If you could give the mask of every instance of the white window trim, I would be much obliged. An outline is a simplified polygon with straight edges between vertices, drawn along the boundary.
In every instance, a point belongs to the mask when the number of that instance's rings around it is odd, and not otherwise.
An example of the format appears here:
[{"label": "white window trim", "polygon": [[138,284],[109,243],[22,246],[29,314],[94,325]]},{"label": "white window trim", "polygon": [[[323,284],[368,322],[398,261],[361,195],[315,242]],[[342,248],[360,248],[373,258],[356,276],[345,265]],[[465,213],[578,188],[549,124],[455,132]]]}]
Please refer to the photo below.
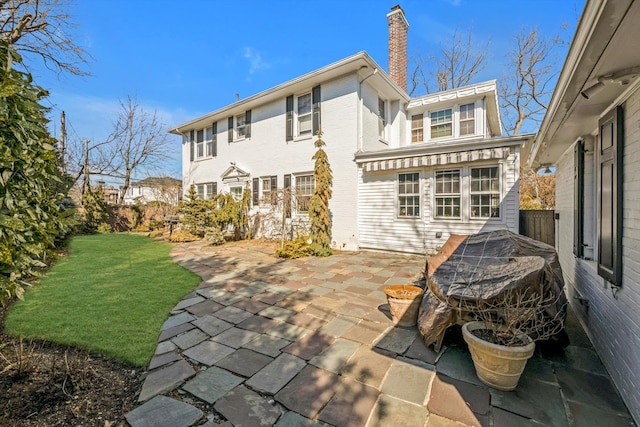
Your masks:
[{"label": "white window trim", "polygon": [[[480,102],[476,99],[475,101],[463,102],[438,107],[433,109],[420,112],[409,112],[408,117],[408,138],[411,145],[411,117],[417,115],[423,114],[423,142],[436,141],[464,140],[477,138],[482,136],[481,123],[487,113],[479,107]],[[452,109],[452,135],[433,138],[431,136],[431,126],[432,128],[431,114],[446,110]],[[460,135],[460,107],[464,105],[469,105],[474,104],[474,131],[472,134]]]},{"label": "white window trim", "polygon": [[[504,193],[506,176],[504,162],[493,162],[488,161],[475,163],[455,166],[456,165],[447,165],[450,167],[444,167],[434,168],[430,177],[430,187],[432,190],[429,195],[430,199],[431,211],[429,216],[432,221],[457,223],[462,222],[466,223],[479,222],[490,222],[494,223],[501,222],[505,223],[506,217],[504,212],[505,208],[502,204],[506,196]],[[498,167],[499,186],[500,190],[499,199],[500,205],[500,215],[497,217],[471,217],[471,169],[493,167]],[[447,170],[454,170],[459,169],[461,174],[460,181],[461,188],[460,195],[461,201],[460,205],[461,213],[460,217],[440,217],[436,216],[436,171]]]},{"label": "white window trim", "polygon": [[[297,94],[294,94],[294,98],[293,113],[294,117],[293,124],[293,133],[294,141],[310,139],[313,137],[313,107],[312,90],[310,90],[301,92]],[[300,129],[299,122],[300,116],[298,112],[298,98],[306,95],[310,96],[311,103],[311,109],[309,113],[304,115],[304,117],[308,115],[310,119],[311,129],[310,133],[300,134]]]},{"label": "white window trim", "polygon": [[[234,184],[228,186],[229,193],[236,201],[240,201],[242,200],[242,196],[246,187],[246,183],[242,182],[240,183]],[[240,190],[240,194],[239,198],[236,198],[236,197],[233,190],[239,188]]]},{"label": "white window trim", "polygon": [[[489,164],[485,165],[470,165],[469,168],[468,178],[469,182],[468,186],[469,192],[468,196],[469,212],[468,212],[470,221],[476,221],[501,220],[503,216],[503,210],[500,206],[503,200],[503,185],[504,177],[502,171],[502,165],[498,164]],[[493,167],[497,167],[498,188],[498,192],[472,192],[471,185],[472,176],[471,171],[474,169],[491,168]],[[498,205],[500,212],[498,216],[481,217],[479,216],[472,216],[472,208],[471,197],[475,194],[497,194],[498,196]]]},{"label": "white window trim", "polygon": [[[200,197],[204,200],[209,199],[213,194],[214,193],[210,194],[207,192],[207,186],[209,185],[213,186],[215,182],[201,182],[203,183],[198,183],[194,184],[196,187],[196,191],[198,195],[198,197]],[[199,189],[202,185],[202,192],[203,196],[200,195],[200,193]]]},{"label": "white window trim", "polygon": [[[261,206],[271,206],[271,176],[263,176],[259,178],[260,183],[259,204]],[[267,189],[270,196],[268,199],[264,194]],[[268,185],[265,189],[265,181],[268,181]]]},{"label": "white window trim", "polygon": [[[292,174],[293,181],[292,184],[292,188],[295,190],[296,200],[298,195],[297,193],[298,191],[298,178],[310,176],[313,184],[313,189],[309,197],[313,194],[313,190],[315,190],[315,182],[313,178],[313,171],[307,172],[296,173]],[[297,200],[291,205],[294,205],[292,211],[296,216],[308,216],[308,211],[300,211],[297,206],[298,204]]]},{"label": "white window trim", "polygon": [[[246,116],[246,112],[242,112],[241,114],[237,114],[233,116],[233,137],[234,135],[233,141],[240,141],[246,139]],[[239,131],[241,128],[245,131],[245,135],[239,136]],[[243,122],[243,126],[239,126],[239,118],[241,118]]]},{"label": "white window trim", "polygon": [[[415,144],[424,143],[426,139],[425,138],[425,115],[423,111],[423,113],[413,114],[412,113],[409,117],[409,132],[410,144]],[[422,139],[418,141],[413,142],[413,130],[414,132],[413,123],[413,117],[417,117],[419,116],[423,117],[422,118],[422,128],[415,128],[418,129],[422,129]]]},{"label": "white window trim", "polygon": [[[205,154],[205,129],[200,128],[202,129],[196,129],[195,132],[195,158],[196,160],[200,160],[206,157]],[[202,132],[202,140],[198,142],[199,133]],[[202,154],[199,153],[201,152]]]},{"label": "white window trim", "polygon": [[[389,115],[389,101],[378,96],[377,111],[378,135],[380,141],[386,143],[387,143],[388,139],[388,129],[389,123],[388,119]],[[381,100],[384,111],[382,116],[380,113],[380,106]]]},{"label": "white window trim", "polygon": [[[441,221],[460,222],[464,220],[465,212],[464,181],[464,166],[448,165],[449,167],[438,168],[433,170],[432,179],[432,190],[431,207],[432,205],[431,218],[435,221]],[[436,178],[437,172],[441,172],[443,171],[459,171],[460,177],[460,190],[459,194],[460,200],[460,216],[455,217],[437,216],[437,205],[436,198],[439,196],[436,192]]]},{"label": "white window trim", "polygon": [[[404,170],[396,174],[395,187],[394,191],[395,193],[395,201],[394,203],[395,215],[397,219],[408,220],[412,220],[421,219],[423,216],[424,199],[423,188],[423,173],[419,170]],[[419,183],[418,196],[419,198],[418,203],[419,215],[415,216],[400,215],[400,205],[399,200],[400,196],[399,191],[399,184],[400,180],[399,176],[402,174],[413,174],[418,173],[418,185]]]}]

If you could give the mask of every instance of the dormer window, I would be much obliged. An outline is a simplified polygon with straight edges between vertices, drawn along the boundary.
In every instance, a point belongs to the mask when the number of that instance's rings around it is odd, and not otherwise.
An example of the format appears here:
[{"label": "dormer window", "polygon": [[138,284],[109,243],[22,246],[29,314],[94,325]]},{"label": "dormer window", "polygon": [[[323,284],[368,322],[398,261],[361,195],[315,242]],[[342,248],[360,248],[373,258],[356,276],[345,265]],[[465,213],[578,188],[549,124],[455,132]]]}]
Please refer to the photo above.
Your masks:
[{"label": "dormer window", "polygon": [[431,120],[431,138],[451,137],[453,134],[452,109],[451,108],[439,111],[432,112],[430,116]]},{"label": "dormer window", "polygon": [[460,108],[460,136],[471,135],[475,134],[475,106],[472,102],[471,104],[461,105]]},{"label": "dormer window", "polygon": [[424,119],[422,114],[417,115],[413,115],[411,118],[411,133],[412,143],[418,143],[424,141],[424,130],[423,126]]}]

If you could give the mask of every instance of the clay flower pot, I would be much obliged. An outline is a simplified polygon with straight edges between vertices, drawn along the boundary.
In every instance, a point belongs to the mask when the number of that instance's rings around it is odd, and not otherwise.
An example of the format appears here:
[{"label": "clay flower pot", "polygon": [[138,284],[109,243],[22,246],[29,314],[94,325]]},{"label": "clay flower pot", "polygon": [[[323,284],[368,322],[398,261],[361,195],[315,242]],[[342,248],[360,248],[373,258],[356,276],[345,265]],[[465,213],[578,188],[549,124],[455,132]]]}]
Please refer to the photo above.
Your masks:
[{"label": "clay flower pot", "polygon": [[411,285],[391,285],[384,288],[387,298],[393,320],[396,325],[406,327],[415,326],[422,296],[424,292],[422,288]]},{"label": "clay flower pot", "polygon": [[528,360],[533,355],[535,348],[535,342],[527,335],[522,335],[522,340],[528,344],[517,346],[507,346],[495,344],[484,340],[471,333],[476,330],[488,329],[483,322],[469,322],[464,324],[462,328],[463,336],[469,347],[478,378],[485,384],[498,390],[511,391],[515,389]]}]

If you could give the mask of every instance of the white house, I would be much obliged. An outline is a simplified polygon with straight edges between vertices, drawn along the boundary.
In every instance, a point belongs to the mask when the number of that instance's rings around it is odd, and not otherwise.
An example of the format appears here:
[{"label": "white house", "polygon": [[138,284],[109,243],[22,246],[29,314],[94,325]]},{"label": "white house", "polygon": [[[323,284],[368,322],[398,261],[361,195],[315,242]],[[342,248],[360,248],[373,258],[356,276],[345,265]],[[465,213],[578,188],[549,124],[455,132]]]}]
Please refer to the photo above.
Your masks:
[{"label": "white house", "polygon": [[538,135],[532,145],[524,149],[523,156],[530,165],[542,167],[554,165],[556,169],[557,248],[564,274],[569,300],[636,422],[640,424],[640,167],[640,106],[640,48],[640,2],[631,0],[588,0],[582,15],[548,110]]},{"label": "white house", "polygon": [[182,190],[182,181],[171,177],[148,177],[140,181],[131,184],[125,194],[123,201],[124,205],[141,204],[146,204],[153,201],[162,202],[171,205],[177,206]]},{"label": "white house", "polygon": [[291,187],[298,195],[299,201],[289,214],[274,216],[292,222],[305,222],[306,216],[304,199],[313,192],[313,161],[315,134],[321,128],[334,178],[333,193],[330,205],[333,222],[332,237],[334,248],[349,250],[364,248],[419,253],[434,251],[453,233],[468,233],[504,228],[518,232],[518,184],[521,145],[531,136],[502,137],[495,80],[413,99],[406,92],[407,77],[406,40],[408,25],[401,7],[395,6],[387,16],[389,27],[389,73],[385,72],[367,53],[361,52],[173,128],[170,132],[183,136],[183,192],[193,184],[202,198],[223,191],[239,196],[245,188],[251,188],[254,217],[264,218],[265,212],[282,209],[281,205],[273,206],[272,191]]}]

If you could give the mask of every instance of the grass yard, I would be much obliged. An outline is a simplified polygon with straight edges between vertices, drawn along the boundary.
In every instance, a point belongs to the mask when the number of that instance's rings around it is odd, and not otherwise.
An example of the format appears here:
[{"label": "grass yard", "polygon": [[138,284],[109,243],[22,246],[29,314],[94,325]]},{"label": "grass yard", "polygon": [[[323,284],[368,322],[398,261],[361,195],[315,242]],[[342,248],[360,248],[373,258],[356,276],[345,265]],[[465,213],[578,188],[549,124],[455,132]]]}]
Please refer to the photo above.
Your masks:
[{"label": "grass yard", "polygon": [[201,280],[197,275],[173,263],[169,255],[171,244],[155,241],[144,236],[128,234],[98,234],[87,236],[77,236],[72,239],[68,256],[59,260],[34,287],[27,290],[24,301],[17,301],[10,309],[5,320],[5,332],[10,335],[49,340],[60,344],[77,346],[137,366],[146,366],[154,353],[159,332],[171,309],[187,294],[196,288]]}]

